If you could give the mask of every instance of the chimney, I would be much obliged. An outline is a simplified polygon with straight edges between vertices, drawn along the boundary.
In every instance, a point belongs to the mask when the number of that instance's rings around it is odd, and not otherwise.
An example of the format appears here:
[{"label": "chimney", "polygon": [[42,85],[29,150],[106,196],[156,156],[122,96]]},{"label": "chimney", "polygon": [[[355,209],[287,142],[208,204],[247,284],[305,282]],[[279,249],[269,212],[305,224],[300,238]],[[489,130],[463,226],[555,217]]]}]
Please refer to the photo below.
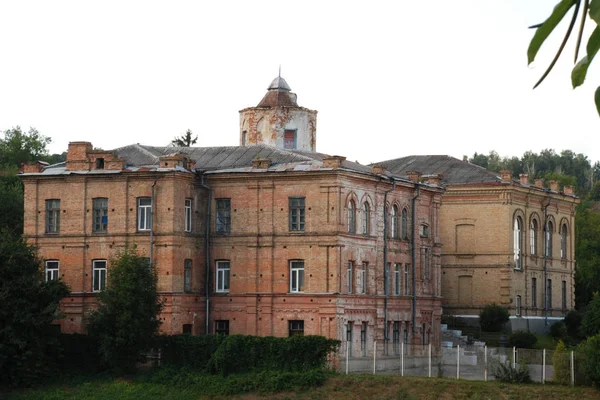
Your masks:
[{"label": "chimney", "polygon": [[42,172],[43,168],[49,165],[48,163],[40,161],[36,161],[32,162],[26,162],[22,163],[21,173],[38,173]]},{"label": "chimney", "polygon": [[252,167],[256,169],[268,169],[271,164],[271,160],[266,158],[256,158],[252,160]]},{"label": "chimney", "polygon": [[528,174],[519,174],[520,184],[523,185],[528,185],[529,183]]},{"label": "chimney", "polygon": [[508,170],[501,170],[500,172],[501,176],[501,180],[503,183],[512,181],[512,171]]},{"label": "chimney", "polygon": [[438,173],[435,173],[427,176],[428,182],[429,184],[434,185],[441,186],[443,177],[443,175]]},{"label": "chimney", "polygon": [[542,178],[538,178],[536,179],[535,180],[535,187],[538,188],[544,188],[544,179]]},{"label": "chimney", "polygon": [[551,180],[549,182],[550,189],[553,191],[558,192],[559,190],[559,183],[557,181]]},{"label": "chimney", "polygon": [[338,168],[342,167],[342,163],[346,160],[346,157],[340,156],[331,156],[323,159],[323,167],[326,168]]},{"label": "chimney", "polygon": [[417,171],[408,171],[407,174],[409,179],[414,182],[420,182],[420,179],[422,175],[422,173]]},{"label": "chimney", "polygon": [[372,173],[378,175],[383,175],[385,171],[384,167],[380,165],[373,165],[372,168]]},{"label": "chimney", "polygon": [[569,185],[565,185],[563,189],[564,194],[569,195],[574,195],[574,186]]}]

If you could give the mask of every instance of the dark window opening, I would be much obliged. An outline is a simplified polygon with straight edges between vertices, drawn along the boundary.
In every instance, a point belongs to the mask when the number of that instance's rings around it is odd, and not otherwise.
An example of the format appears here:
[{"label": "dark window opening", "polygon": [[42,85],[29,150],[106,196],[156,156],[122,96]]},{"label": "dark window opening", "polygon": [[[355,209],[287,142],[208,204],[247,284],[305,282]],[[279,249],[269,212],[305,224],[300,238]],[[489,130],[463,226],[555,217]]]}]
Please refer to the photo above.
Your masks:
[{"label": "dark window opening", "polygon": [[97,158],[95,163],[96,165],[96,169],[104,169],[104,164],[105,166],[104,159],[105,158]]},{"label": "dark window opening", "polygon": [[223,235],[229,234],[231,229],[231,199],[216,199],[216,233]]},{"label": "dark window opening", "polygon": [[215,323],[215,334],[225,335],[229,335],[229,320],[216,320]]},{"label": "dark window opening", "polygon": [[297,145],[296,134],[296,130],[285,130],[284,133],[284,148],[287,149],[296,149]]},{"label": "dark window opening", "polygon": [[192,329],[193,325],[191,324],[183,324],[182,329],[183,334],[187,334],[191,335],[192,333]]},{"label": "dark window opening", "polygon": [[290,231],[305,231],[305,197],[289,197],[289,217]]},{"label": "dark window opening", "polygon": [[302,320],[290,320],[289,323],[289,337],[297,335],[303,336],[304,334],[304,321]]}]

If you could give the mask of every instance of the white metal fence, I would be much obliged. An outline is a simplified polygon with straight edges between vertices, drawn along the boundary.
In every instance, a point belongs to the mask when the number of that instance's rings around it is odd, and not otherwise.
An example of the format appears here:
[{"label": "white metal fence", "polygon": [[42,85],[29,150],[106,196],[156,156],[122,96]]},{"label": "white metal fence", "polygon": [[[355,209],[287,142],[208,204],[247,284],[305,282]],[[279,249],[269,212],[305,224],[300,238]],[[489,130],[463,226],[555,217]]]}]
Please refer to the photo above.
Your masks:
[{"label": "white metal fence", "polygon": [[339,371],[347,374],[352,373],[392,374],[404,376],[438,377],[473,380],[495,380],[501,364],[514,367],[528,368],[531,379],[535,382],[545,383],[554,379],[554,361],[559,360],[562,364],[563,377],[572,385],[584,383],[577,369],[578,364],[581,360],[580,355],[571,351],[560,353],[555,358],[555,350],[541,350],[479,346],[460,346],[449,348],[434,349],[431,345],[408,345],[401,343],[386,348],[380,343],[375,342],[372,349],[368,353],[361,351],[364,356],[358,357],[352,357],[353,352],[347,342],[342,342],[338,366]]}]

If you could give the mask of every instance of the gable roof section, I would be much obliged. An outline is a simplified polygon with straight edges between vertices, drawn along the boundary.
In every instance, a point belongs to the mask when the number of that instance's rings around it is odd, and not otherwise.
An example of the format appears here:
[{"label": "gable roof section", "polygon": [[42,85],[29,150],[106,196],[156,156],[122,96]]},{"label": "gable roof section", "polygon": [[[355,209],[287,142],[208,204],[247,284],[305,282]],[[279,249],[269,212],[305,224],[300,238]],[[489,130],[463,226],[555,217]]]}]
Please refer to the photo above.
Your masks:
[{"label": "gable roof section", "polygon": [[426,174],[443,173],[443,180],[448,184],[464,184],[488,182],[497,182],[501,180],[497,174],[477,165],[445,155],[425,155],[421,156],[409,156],[381,162],[377,163],[387,169],[394,175],[406,177],[409,171],[417,171]]}]

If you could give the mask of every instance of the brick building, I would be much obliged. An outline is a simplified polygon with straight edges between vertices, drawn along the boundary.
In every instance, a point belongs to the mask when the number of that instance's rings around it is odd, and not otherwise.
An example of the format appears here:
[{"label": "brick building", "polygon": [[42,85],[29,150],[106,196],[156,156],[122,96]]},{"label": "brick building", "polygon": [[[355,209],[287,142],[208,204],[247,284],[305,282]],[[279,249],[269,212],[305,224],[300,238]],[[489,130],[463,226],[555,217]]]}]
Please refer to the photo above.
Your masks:
[{"label": "brick building", "polygon": [[409,156],[381,163],[396,175],[405,176],[412,170],[442,174],[446,188],[440,214],[442,253],[442,294],[444,298],[444,313],[464,317],[476,317],[483,307],[494,302],[510,308],[512,328],[542,330],[545,325],[563,317],[567,311],[574,307],[575,233],[575,209],[580,200],[573,194],[573,187],[565,186],[561,191],[556,181],[550,181],[547,189],[542,178],[531,184],[526,174],[520,175],[520,180],[513,180],[511,171],[491,172],[470,163],[446,156]]},{"label": "brick building", "polygon": [[73,291],[61,306],[67,317],[60,321],[63,332],[83,332],[82,318],[95,303],[96,293],[104,288],[112,257],[127,245],[135,244],[157,269],[159,290],[166,300],[161,329],[167,333],[231,333],[284,336],[295,334],[317,334],[350,341],[352,356],[369,356],[375,340],[397,351],[399,343],[432,343],[438,347],[441,309],[441,271],[440,202],[443,190],[436,174],[423,183],[420,174],[412,172],[408,178],[396,176],[377,166],[370,167],[316,152],[316,112],[298,106],[285,80],[278,76],[258,106],[240,111],[240,146],[201,148],[153,147],[135,144],[110,151],[95,150],[88,142],[70,142],[66,162],[47,167],[39,164],[26,165],[22,177],[25,189],[25,238],[38,247],[49,279],[62,278]]}]

